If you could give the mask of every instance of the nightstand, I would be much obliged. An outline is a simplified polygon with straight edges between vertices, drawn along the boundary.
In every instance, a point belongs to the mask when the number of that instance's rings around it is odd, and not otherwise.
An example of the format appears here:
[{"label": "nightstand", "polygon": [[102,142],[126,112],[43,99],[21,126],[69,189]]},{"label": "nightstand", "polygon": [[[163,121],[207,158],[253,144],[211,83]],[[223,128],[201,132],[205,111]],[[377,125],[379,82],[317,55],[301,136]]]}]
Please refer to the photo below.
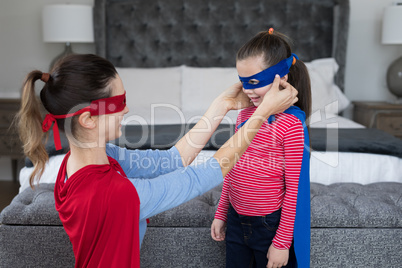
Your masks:
[{"label": "nightstand", "polygon": [[395,136],[402,139],[402,104],[395,104],[384,102],[353,102],[354,106],[354,121],[363,125],[370,128],[376,128],[382,130]]},{"label": "nightstand", "polygon": [[14,117],[18,111],[20,107],[20,99],[0,99],[0,156],[6,156],[11,158],[11,164],[13,181],[17,183],[18,161],[23,160],[24,154],[23,156],[22,146],[16,128],[11,126]]}]

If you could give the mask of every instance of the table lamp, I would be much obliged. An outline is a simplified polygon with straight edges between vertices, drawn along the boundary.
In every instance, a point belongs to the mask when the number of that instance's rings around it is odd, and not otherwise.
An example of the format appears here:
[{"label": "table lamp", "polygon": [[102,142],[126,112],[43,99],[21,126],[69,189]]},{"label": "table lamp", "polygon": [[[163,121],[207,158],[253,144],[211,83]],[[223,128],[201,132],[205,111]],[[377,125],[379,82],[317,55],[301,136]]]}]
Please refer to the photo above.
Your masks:
[{"label": "table lamp", "polygon": [[93,18],[93,7],[88,5],[56,4],[58,5],[48,5],[44,6],[42,14],[43,34],[43,38],[44,42],[55,43],[65,43],[65,49],[63,53],[58,56],[51,62],[50,67],[51,69],[57,61],[67,55],[72,53],[71,43],[94,43]]},{"label": "table lamp", "polygon": [[[386,7],[384,14],[382,32],[382,44],[402,44],[402,1],[398,2],[394,2],[393,5]],[[389,65],[387,72],[387,84],[390,91],[394,94],[400,99],[402,98],[402,56]]]}]

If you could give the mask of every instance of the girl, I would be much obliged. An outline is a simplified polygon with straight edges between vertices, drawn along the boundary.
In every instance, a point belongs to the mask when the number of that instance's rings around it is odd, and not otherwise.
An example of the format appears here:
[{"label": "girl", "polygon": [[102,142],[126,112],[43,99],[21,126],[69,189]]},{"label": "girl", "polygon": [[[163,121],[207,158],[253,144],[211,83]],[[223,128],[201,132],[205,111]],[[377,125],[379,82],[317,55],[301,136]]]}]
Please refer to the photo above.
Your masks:
[{"label": "girl", "polygon": [[[265,94],[271,91],[273,86],[273,78],[276,73],[280,74],[282,81],[287,81],[298,89],[299,102],[282,113],[272,115],[262,126],[249,147],[235,166],[225,177],[221,198],[211,228],[212,238],[217,241],[226,240],[226,255],[227,267],[273,267],[294,266],[296,259],[299,267],[309,267],[310,212],[309,169],[309,137],[305,119],[311,114],[311,94],[309,77],[306,66],[292,53],[286,37],[271,28],[268,32],[260,32],[238,51],[236,67],[245,92],[254,106],[241,111],[237,120],[237,131],[241,130],[244,125],[251,120],[251,116],[269,96]],[[293,244],[296,254],[295,261],[293,250]]]},{"label": "girl", "polygon": [[[66,133],[70,148],[63,161],[58,174],[54,194],[58,213],[72,244],[77,267],[139,267],[140,259],[139,247],[146,230],[146,218],[181,204],[205,192],[222,182],[222,177],[234,166],[236,154],[242,154],[262,123],[270,115],[284,110],[297,100],[296,91],[290,84],[277,80],[273,92],[261,105],[245,128],[249,132],[241,131],[233,137],[242,142],[234,146],[224,146],[203,166],[183,168],[190,164],[207,142],[227,111],[238,105],[247,107],[248,99],[241,91],[240,83],[229,88],[214,101],[200,122],[170,149],[165,151],[147,151],[129,150],[106,143],[121,136],[121,122],[128,109],[125,103],[125,89],[113,65],[106,60],[94,55],[72,55],[65,58],[55,66],[50,74],[34,71],[28,74],[24,83],[21,107],[17,119],[25,153],[35,165],[35,169],[30,179],[31,185],[42,173],[48,157],[43,142],[43,134],[52,128],[56,149],[60,149],[59,128]],[[48,112],[43,122],[40,113],[40,103],[36,100],[34,82],[40,79],[45,83],[40,93],[41,102]],[[148,167],[141,167],[140,162],[145,160]],[[283,91],[279,91],[279,85],[287,88]],[[200,146],[193,148],[192,143]]]}]

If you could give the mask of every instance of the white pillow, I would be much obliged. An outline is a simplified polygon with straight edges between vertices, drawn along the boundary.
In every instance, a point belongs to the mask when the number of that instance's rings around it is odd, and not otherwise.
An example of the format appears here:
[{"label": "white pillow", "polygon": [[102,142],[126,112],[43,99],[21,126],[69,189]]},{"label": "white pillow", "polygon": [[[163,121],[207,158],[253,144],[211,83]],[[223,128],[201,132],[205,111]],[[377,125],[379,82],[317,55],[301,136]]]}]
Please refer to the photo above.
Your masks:
[{"label": "white pillow", "polygon": [[[183,66],[182,89],[182,95],[181,97],[182,109],[188,121],[196,122],[196,119],[203,115],[214,99],[228,87],[239,81],[239,80],[236,68],[232,67],[228,68],[214,67],[208,68]],[[238,111],[230,111],[221,123],[227,123],[234,124],[236,121]]]},{"label": "white pillow", "polygon": [[324,58],[315,60],[305,63],[309,72],[310,77],[311,81],[312,99],[312,111],[313,113],[318,110],[322,110],[326,113],[333,114],[337,114],[345,109],[350,103],[350,102],[340,89],[334,82],[334,77],[339,67],[334,58]]},{"label": "white pillow", "polygon": [[129,113],[125,117],[123,124],[160,124],[179,123],[182,117],[181,108],[181,82],[182,66],[177,67],[157,68],[116,68],[122,80],[126,91],[127,99],[127,105],[129,109]]},{"label": "white pillow", "polygon": [[[218,96],[225,88],[238,81],[238,76],[236,68],[204,68],[183,66],[183,72],[182,95],[182,109],[187,118],[191,115],[202,115],[216,96]],[[334,58],[324,58],[315,60],[306,63],[310,75],[312,91],[312,112],[321,110],[328,114],[337,114],[345,109],[351,103],[334,82],[334,77],[339,67]],[[229,118],[233,118],[236,113],[229,113]]]}]

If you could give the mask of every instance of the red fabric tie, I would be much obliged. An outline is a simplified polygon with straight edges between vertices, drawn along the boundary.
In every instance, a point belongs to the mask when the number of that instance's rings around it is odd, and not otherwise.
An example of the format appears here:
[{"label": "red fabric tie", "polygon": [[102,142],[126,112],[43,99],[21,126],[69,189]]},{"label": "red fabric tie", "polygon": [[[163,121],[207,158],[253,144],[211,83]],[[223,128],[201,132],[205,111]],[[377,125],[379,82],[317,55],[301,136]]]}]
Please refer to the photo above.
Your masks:
[{"label": "red fabric tie", "polygon": [[47,114],[42,124],[42,128],[43,132],[45,132],[49,131],[53,123],[54,123],[53,130],[54,141],[56,150],[58,150],[62,149],[59,132],[58,125],[55,117],[51,114]]},{"label": "red fabric tie", "polygon": [[59,130],[57,122],[57,119],[63,119],[77,115],[81,114],[88,111],[94,116],[100,115],[109,114],[120,112],[126,107],[126,93],[123,94],[107,98],[100,99],[92,101],[89,106],[85,107],[81,109],[76,112],[63,115],[54,115],[50,113],[46,115],[44,120],[42,124],[42,128],[43,132],[49,131],[53,123],[53,134],[56,151],[62,149],[60,138]]}]

